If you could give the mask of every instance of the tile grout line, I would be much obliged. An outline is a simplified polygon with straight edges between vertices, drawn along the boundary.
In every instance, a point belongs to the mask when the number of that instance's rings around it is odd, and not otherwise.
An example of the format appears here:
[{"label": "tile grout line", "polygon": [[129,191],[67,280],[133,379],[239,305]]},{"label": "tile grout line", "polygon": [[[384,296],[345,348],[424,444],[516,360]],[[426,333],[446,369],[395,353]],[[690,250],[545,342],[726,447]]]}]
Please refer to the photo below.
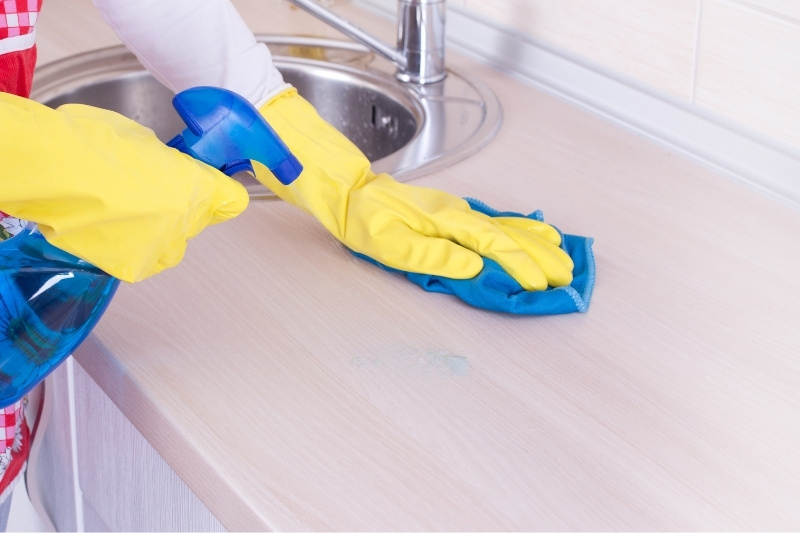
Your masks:
[{"label": "tile grout line", "polygon": [[690,84],[690,95],[689,100],[692,105],[696,104],[697,84],[699,65],[700,46],[703,14],[704,4],[704,0],[697,0],[696,23],[693,47],[693,56],[692,71]]},{"label": "tile grout line", "polygon": [[770,17],[791,25],[800,26],[800,18],[785,14],[778,11],[760,6],[748,0],[724,0],[731,4],[735,4],[742,8],[756,12],[762,15]]}]

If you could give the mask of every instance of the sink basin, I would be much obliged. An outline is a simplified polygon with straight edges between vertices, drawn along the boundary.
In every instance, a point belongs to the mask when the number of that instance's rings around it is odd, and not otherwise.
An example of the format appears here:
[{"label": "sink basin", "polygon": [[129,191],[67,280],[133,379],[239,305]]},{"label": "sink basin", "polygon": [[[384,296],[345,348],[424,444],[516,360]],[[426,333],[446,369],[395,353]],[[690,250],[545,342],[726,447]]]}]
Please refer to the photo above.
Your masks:
[{"label": "sink basin", "polygon": [[[275,64],[286,80],[314,105],[321,115],[354,142],[372,162],[375,172],[388,172],[400,181],[406,181],[448,166],[473,154],[493,138],[502,123],[502,112],[496,97],[484,84],[452,69],[443,82],[422,86],[400,83],[394,76],[395,66],[357,43],[323,39],[260,35],[256,38],[270,48]],[[172,93],[151,76],[123,45],[75,55],[37,68],[31,98],[52,107],[68,103],[81,103],[116,111],[152,129],[161,140],[167,141],[186,127],[171,106]],[[273,195],[248,174],[240,173],[234,177],[243,183],[253,198],[267,198]]]}]

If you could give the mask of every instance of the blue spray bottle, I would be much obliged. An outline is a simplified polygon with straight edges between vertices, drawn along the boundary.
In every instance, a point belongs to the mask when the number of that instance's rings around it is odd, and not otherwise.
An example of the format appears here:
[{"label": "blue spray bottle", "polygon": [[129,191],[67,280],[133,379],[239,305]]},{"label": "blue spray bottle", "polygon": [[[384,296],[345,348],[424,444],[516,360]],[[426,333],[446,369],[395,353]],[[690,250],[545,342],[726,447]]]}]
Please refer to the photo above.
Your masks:
[{"label": "blue spray bottle", "polygon": [[[0,243],[0,407],[13,404],[31,390],[76,349],[100,319],[118,288],[120,281],[87,262],[48,243],[33,223],[29,223],[21,232]],[[242,170],[252,170],[249,160],[256,160],[268,167],[282,183],[288,184],[298,177],[303,168],[255,108],[236,93],[215,87],[197,87],[176,94],[172,104],[188,127],[167,144],[231,175]]]}]

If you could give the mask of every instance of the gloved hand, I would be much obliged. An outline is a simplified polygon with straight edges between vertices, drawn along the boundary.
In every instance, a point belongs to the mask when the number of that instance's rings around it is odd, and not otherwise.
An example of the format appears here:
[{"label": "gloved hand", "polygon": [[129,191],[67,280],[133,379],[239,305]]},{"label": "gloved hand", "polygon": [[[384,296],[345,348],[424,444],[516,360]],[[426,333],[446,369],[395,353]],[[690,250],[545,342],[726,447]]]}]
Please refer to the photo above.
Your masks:
[{"label": "gloved hand", "polygon": [[36,222],[41,232],[50,243],[91,263],[117,278],[130,282],[138,281],[180,263],[188,241],[208,225],[233,218],[246,208],[249,198],[244,187],[215,169],[162,144],[152,131],[116,113],[84,105],[68,104],[54,110],[27,99],[0,92],[0,151],[3,169],[0,173],[0,210],[18,218]]},{"label": "gloved hand", "polygon": [[354,251],[368,256],[389,267],[410,272],[444,276],[455,279],[468,279],[478,275],[483,265],[481,255],[495,260],[527,290],[543,290],[550,286],[568,285],[572,280],[573,263],[569,255],[560,248],[560,235],[553,227],[538,221],[520,217],[493,218],[471,209],[465,200],[440,191],[399,183],[387,174],[377,175],[371,171],[368,159],[342,134],[321,118],[311,104],[304,100],[292,87],[267,101],[260,110],[269,123],[304,166],[304,172],[289,186],[282,185],[264,166],[254,162],[257,178],[281,198],[303,209],[318,219],[329,232]]}]

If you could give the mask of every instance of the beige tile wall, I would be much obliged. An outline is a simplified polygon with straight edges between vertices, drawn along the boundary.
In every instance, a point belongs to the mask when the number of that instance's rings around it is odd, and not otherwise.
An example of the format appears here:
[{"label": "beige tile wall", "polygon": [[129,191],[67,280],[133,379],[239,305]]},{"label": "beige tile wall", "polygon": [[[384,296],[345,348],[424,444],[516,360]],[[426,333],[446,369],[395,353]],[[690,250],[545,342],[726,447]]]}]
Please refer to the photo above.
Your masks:
[{"label": "beige tile wall", "polygon": [[794,18],[796,23],[800,23],[800,3],[796,0],[740,0],[741,4],[757,9],[762,9],[772,15],[780,17]]},{"label": "beige tile wall", "polygon": [[800,151],[800,0],[451,0],[452,4],[459,5],[501,24],[572,52],[613,70],[676,96],[701,108],[719,114],[761,134]]},{"label": "beige tile wall", "polygon": [[465,6],[505,25],[588,58],[616,70],[685,98],[690,97],[693,66],[693,52],[696,21],[696,0],[493,0],[465,0]]},{"label": "beige tile wall", "polygon": [[[696,104],[738,120],[781,141],[800,147],[800,23],[788,19],[752,9],[749,4],[720,0],[705,0],[698,53],[698,64],[696,84]],[[784,2],[761,0],[760,4],[775,6],[784,3],[788,11],[800,12],[800,2]]]}]

